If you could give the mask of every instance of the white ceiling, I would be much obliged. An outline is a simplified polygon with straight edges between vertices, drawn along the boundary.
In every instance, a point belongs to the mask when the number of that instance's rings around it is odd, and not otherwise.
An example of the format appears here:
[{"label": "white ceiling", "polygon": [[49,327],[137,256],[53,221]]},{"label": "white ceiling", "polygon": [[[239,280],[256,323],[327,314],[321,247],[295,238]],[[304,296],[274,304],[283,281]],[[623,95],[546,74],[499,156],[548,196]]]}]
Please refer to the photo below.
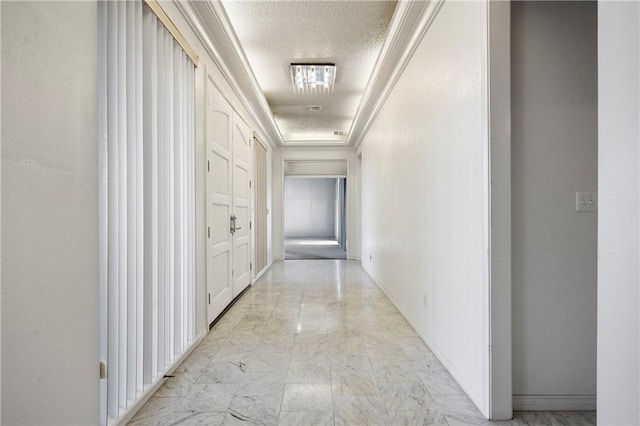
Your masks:
[{"label": "white ceiling", "polygon": [[[267,101],[283,142],[289,144],[346,143],[346,136],[334,136],[334,131],[349,133],[385,38],[396,6],[396,1],[249,1],[223,0],[224,8],[248,62]],[[332,94],[295,94],[291,82],[289,66],[293,62],[326,62],[338,65],[335,89]],[[317,105],[322,108],[317,112],[308,112],[306,106]]]}]

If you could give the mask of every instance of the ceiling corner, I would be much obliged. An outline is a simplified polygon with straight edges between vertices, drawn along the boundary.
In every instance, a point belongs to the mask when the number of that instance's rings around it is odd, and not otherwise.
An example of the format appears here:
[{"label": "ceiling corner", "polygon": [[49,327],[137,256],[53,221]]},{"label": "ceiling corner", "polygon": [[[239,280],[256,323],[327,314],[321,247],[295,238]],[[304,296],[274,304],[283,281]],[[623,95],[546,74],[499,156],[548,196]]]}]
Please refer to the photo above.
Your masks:
[{"label": "ceiling corner", "polygon": [[194,1],[177,1],[179,9],[209,53],[227,81],[246,109],[252,116],[260,130],[274,148],[283,145],[283,137],[275,121],[267,101],[254,75],[225,11],[221,1]]},{"label": "ceiling corner", "polygon": [[354,148],[357,149],[380,109],[393,88],[440,9],[445,0],[411,0],[399,2],[389,27],[388,33],[369,80],[348,136],[347,143]]}]

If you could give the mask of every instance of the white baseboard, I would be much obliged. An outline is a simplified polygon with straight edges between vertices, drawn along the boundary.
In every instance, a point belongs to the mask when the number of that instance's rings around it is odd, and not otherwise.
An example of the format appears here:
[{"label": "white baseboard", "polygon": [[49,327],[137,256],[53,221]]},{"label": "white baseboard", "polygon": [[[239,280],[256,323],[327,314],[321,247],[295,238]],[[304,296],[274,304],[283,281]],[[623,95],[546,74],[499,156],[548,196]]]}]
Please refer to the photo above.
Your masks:
[{"label": "white baseboard", "polygon": [[253,284],[258,281],[265,272],[269,269],[272,264],[273,263],[267,263],[267,264],[262,270],[257,273],[252,282],[252,284]]},{"label": "white baseboard", "polygon": [[513,411],[596,411],[596,395],[513,395]]}]

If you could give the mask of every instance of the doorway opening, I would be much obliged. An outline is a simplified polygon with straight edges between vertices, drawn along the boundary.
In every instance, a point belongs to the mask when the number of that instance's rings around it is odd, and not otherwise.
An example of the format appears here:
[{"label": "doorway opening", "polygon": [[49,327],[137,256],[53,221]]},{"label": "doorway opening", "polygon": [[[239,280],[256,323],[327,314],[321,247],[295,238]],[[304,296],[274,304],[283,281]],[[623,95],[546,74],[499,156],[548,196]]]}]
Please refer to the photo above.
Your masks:
[{"label": "doorway opening", "polygon": [[286,176],[284,184],[285,201],[284,206],[284,247],[286,260],[303,259],[346,259],[346,177]]}]

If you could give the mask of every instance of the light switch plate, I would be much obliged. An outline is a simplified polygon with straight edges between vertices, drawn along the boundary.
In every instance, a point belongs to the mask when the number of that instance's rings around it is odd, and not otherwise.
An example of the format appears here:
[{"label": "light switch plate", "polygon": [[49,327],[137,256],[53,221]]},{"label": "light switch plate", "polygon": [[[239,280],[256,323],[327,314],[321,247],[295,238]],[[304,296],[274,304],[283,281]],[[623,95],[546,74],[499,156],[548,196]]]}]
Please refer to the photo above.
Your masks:
[{"label": "light switch plate", "polygon": [[578,212],[593,211],[597,211],[597,192],[576,192],[576,211]]}]

